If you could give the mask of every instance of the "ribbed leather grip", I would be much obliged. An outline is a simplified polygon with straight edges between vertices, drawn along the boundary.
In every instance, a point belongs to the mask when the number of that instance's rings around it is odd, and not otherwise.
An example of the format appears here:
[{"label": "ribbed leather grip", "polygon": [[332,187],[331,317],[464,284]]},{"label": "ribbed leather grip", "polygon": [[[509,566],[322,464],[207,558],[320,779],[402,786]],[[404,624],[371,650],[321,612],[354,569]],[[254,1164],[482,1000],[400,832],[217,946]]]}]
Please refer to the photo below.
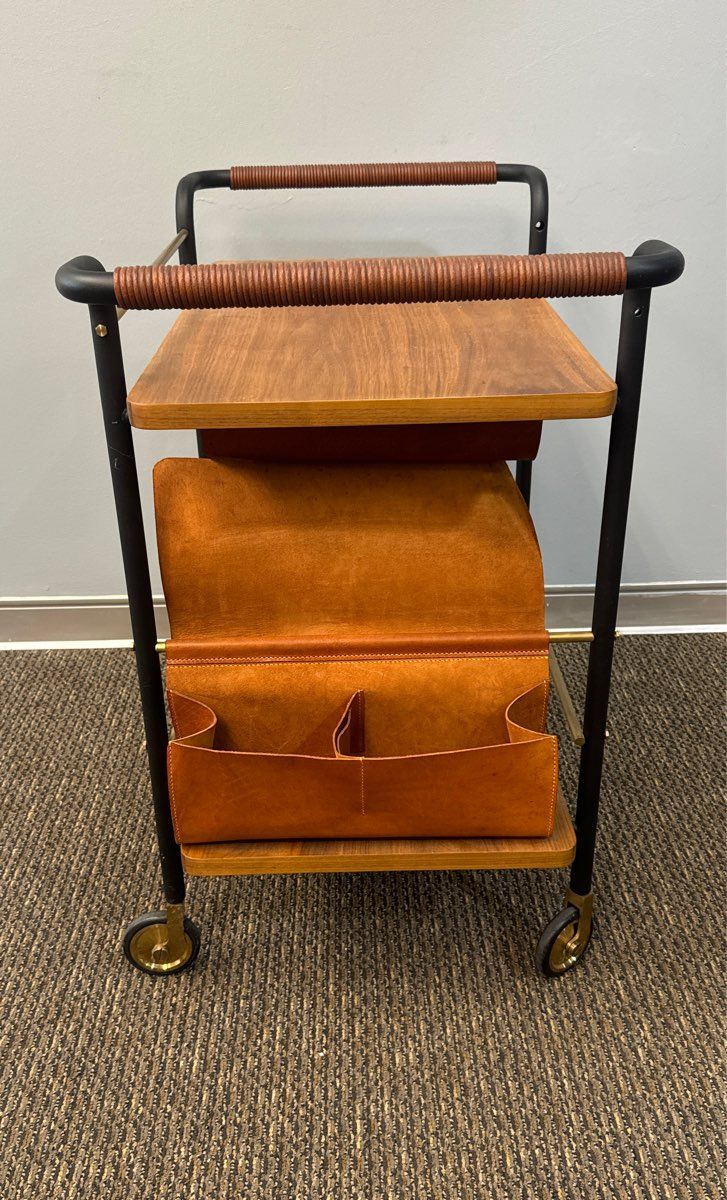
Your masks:
[{"label": "ribbed leather grip", "polygon": [[237,166],[230,168],[230,187],[234,190],[258,190],[289,188],[337,188],[414,185],[419,186],[493,184],[497,182],[496,163],[487,161],[463,161],[459,162],[395,163],[265,165]]},{"label": "ribbed leather grip", "polygon": [[119,267],[114,272],[114,288],[118,305],[126,309],[163,309],[310,306],[480,300],[621,294],[626,287],[626,262],[622,252],[547,255],[386,258],[338,260],[262,261],[164,267]]}]

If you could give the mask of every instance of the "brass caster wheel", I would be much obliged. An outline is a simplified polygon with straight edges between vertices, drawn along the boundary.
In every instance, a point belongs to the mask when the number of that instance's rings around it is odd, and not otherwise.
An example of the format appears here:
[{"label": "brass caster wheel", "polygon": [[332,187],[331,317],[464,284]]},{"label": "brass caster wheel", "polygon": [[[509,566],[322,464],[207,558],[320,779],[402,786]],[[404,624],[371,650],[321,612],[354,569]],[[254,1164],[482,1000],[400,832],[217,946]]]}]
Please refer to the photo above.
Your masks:
[{"label": "brass caster wheel", "polygon": [[592,933],[592,893],[585,897],[578,896],[570,891],[566,894],[567,905],[548,924],[543,931],[536,948],[536,963],[546,977],[561,976],[574,967],[584,954],[590,942]]},{"label": "brass caster wheel", "polygon": [[198,928],[184,913],[184,905],[168,905],[166,912],[149,912],[131,922],[124,935],[123,948],[125,956],[134,967],[151,975],[166,976],[191,968],[197,958],[200,947],[200,934]]}]

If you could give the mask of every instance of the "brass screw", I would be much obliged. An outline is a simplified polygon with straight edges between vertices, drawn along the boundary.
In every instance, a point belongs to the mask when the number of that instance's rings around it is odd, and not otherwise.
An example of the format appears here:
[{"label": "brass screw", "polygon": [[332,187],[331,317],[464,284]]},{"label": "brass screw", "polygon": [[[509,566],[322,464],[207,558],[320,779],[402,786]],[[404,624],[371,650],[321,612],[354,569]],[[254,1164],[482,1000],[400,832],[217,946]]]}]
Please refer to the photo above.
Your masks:
[{"label": "brass screw", "polygon": [[100,337],[106,337],[108,332],[107,326],[104,324],[96,324],[94,332]]}]

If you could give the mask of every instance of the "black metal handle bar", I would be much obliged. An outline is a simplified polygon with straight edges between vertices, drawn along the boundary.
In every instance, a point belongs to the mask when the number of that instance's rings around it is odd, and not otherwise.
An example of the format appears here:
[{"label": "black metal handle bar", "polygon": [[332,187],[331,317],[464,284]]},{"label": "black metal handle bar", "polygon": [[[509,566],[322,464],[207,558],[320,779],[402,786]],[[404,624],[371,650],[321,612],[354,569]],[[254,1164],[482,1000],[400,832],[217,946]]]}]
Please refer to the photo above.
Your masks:
[{"label": "black metal handle bar", "polygon": [[642,242],[633,255],[626,258],[627,274],[627,290],[658,287],[672,283],[682,275],[685,265],[684,255],[677,248],[668,243],[658,239]]},{"label": "black metal handle bar", "polygon": [[[117,304],[113,273],[105,271],[98,260],[88,257],[77,257],[61,266],[56,275],[56,285],[60,293],[67,299],[88,304]],[[652,288],[668,284],[679,278],[684,268],[684,258],[680,251],[665,242],[654,240],[643,243],[636,254],[626,259],[626,279],[625,290]],[[194,266],[186,270],[195,271]]]},{"label": "black metal handle bar", "polygon": [[[496,177],[494,182],[518,182],[527,184],[530,192],[530,230],[529,253],[544,253],[547,243],[548,207],[548,191],[547,178],[541,169],[529,164],[494,164]],[[213,189],[232,188],[231,169],[192,172],[182,177],[177,186],[175,209],[177,230],[188,229],[188,237],[180,252],[180,264],[185,265],[196,264],[197,258],[194,219],[194,197],[197,191]],[[320,187],[331,186],[322,183],[312,184],[307,182],[290,187]],[[395,186],[416,186],[406,181]],[[357,186],[353,184],[339,184],[334,186]]]}]

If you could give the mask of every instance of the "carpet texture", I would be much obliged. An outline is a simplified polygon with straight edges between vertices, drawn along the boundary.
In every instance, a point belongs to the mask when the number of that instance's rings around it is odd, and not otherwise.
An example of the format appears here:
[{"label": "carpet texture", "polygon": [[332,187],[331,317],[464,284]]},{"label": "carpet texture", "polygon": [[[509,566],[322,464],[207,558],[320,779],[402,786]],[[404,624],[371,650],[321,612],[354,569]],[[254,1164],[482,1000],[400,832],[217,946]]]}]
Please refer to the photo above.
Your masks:
[{"label": "carpet texture", "polygon": [[[402,874],[280,877],[190,882],[189,909],[204,935],[202,955],[191,974],[153,981],[132,969],[121,956],[120,939],[127,920],[159,904],[159,888],[132,655],[125,651],[51,651],[0,655],[3,694],[2,907],[0,1196],[5,1200],[138,1200],[334,1200],[478,1200],[611,1197],[712,1200],[722,1194],[720,1077],[722,798],[724,783],[724,642],[711,636],[624,639],[618,642],[596,877],[596,936],[584,962],[563,979],[549,982],[536,972],[531,954],[540,929],[560,907],[566,872]],[[576,696],[582,689],[586,651],[574,645],[558,653]],[[565,794],[573,797],[575,754],[564,737],[561,756]],[[564,733],[556,701],[551,722]]]}]

